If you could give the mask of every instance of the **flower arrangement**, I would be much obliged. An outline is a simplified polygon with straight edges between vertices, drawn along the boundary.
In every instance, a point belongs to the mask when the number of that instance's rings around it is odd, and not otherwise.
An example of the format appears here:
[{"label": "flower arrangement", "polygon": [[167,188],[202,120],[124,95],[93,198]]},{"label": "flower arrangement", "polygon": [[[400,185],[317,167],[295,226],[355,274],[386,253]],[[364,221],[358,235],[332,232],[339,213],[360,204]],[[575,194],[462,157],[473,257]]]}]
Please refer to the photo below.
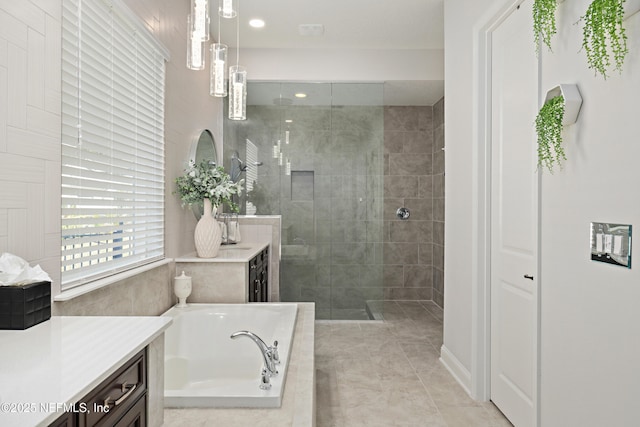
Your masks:
[{"label": "flower arrangement", "polygon": [[241,193],[242,189],[243,179],[235,184],[221,166],[212,166],[206,159],[197,164],[191,160],[183,176],[176,178],[177,190],[183,205],[202,204],[204,199],[210,199],[213,208],[225,203],[236,213],[239,209],[237,204],[233,200],[233,196]]}]

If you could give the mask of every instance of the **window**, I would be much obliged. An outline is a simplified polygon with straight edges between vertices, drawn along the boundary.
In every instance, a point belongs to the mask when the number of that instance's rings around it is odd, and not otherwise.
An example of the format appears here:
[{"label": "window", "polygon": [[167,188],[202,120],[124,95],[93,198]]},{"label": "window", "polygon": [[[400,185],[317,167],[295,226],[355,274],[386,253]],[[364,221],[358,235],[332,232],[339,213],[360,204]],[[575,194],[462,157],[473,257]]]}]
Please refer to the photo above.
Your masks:
[{"label": "window", "polygon": [[161,259],[164,255],[164,88],[166,51],[121,0],[63,0],[62,77],[62,288],[66,289]]}]

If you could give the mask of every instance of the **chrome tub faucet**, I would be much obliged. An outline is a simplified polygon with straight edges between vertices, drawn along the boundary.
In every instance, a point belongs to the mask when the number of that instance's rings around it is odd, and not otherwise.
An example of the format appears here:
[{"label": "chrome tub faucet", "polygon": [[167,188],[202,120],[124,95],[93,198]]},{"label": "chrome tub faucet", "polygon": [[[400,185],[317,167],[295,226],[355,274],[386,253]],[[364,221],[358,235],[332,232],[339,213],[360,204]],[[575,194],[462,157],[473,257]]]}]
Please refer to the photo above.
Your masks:
[{"label": "chrome tub faucet", "polygon": [[252,340],[259,348],[263,358],[264,366],[261,373],[261,378],[260,389],[266,390],[271,389],[270,378],[276,376],[278,373],[276,366],[280,361],[278,351],[278,342],[275,340],[273,346],[269,346],[257,335],[249,331],[241,330],[243,331],[238,331],[231,334],[230,338],[233,339],[244,336]]}]

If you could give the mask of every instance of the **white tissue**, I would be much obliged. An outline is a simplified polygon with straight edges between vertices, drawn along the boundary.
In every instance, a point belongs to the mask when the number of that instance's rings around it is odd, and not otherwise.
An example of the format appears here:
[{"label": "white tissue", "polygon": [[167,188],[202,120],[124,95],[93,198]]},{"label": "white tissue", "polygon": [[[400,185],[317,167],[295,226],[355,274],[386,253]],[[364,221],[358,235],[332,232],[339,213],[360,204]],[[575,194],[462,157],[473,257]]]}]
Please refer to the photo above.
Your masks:
[{"label": "white tissue", "polygon": [[49,276],[38,264],[34,267],[30,267],[27,261],[15,255],[8,253],[3,253],[0,257],[0,286],[22,285],[40,281],[51,281]]}]

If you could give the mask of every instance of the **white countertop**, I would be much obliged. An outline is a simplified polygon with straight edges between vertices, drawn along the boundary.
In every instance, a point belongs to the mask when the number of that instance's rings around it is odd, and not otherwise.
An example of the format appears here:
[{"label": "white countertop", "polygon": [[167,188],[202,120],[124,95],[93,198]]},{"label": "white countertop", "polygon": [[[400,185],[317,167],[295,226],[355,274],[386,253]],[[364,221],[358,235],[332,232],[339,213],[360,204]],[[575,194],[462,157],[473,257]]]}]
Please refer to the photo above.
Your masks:
[{"label": "white countertop", "polygon": [[222,245],[216,258],[198,258],[195,252],[175,259],[176,263],[186,262],[205,263],[217,263],[240,262],[247,262],[270,244],[266,242],[256,243],[249,242],[230,245]]},{"label": "white countertop", "polygon": [[62,405],[77,402],[127,361],[161,334],[171,324],[171,319],[163,317],[88,317],[80,316],[62,317],[54,316],[49,320],[23,331],[0,330],[0,426],[11,427],[46,426],[63,414]]}]

